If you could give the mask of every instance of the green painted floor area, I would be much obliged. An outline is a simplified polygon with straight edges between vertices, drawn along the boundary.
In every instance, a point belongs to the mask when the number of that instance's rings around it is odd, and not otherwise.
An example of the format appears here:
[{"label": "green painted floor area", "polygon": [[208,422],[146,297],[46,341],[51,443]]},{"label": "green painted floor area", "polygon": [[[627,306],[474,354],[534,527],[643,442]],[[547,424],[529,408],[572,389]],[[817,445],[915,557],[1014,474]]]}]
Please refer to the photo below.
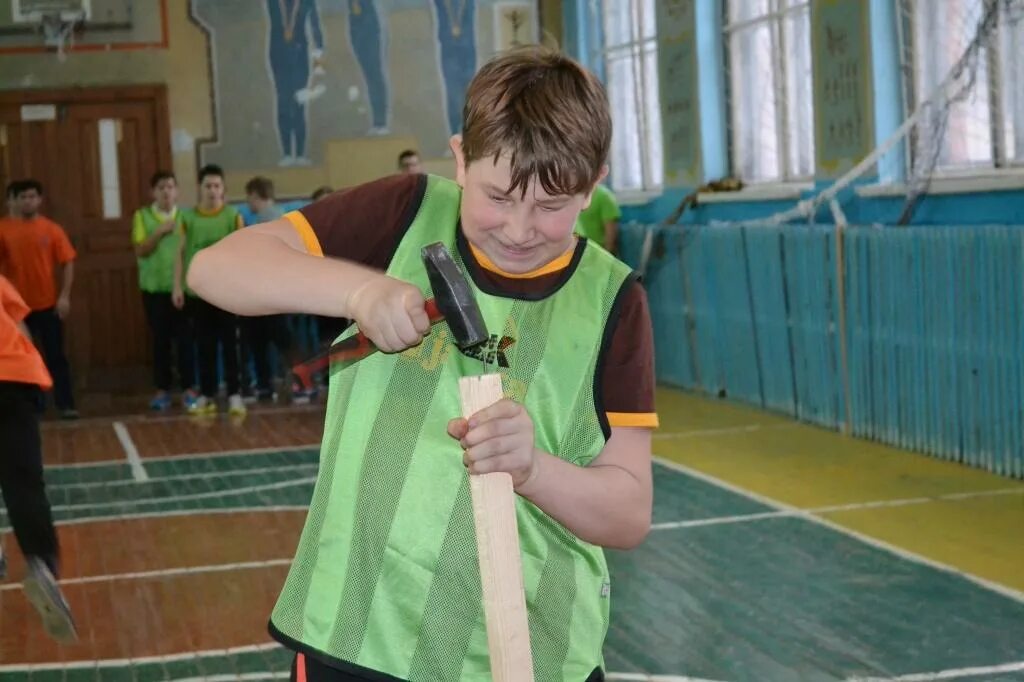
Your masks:
[{"label": "green painted floor area", "polygon": [[660,531],[637,551],[610,553],[613,580],[612,625],[606,648],[608,668],[615,671],[672,674],[731,681],[844,680],[854,676],[889,676],[1024,661],[1024,605],[977,586],[964,578],[908,561],[803,519],[775,518],[741,523]]},{"label": "green painted floor area", "polygon": [[[299,506],[309,504],[318,465],[318,452],[313,449],[280,452],[265,452],[202,458],[159,459],[145,460],[144,465],[150,480],[144,482],[134,481],[127,465],[115,464],[80,467],[54,467],[46,471],[47,492],[56,522],[97,517],[130,517],[137,514],[170,513],[182,511],[236,509],[282,505]],[[0,512],[0,528],[8,531],[6,509]]]}]

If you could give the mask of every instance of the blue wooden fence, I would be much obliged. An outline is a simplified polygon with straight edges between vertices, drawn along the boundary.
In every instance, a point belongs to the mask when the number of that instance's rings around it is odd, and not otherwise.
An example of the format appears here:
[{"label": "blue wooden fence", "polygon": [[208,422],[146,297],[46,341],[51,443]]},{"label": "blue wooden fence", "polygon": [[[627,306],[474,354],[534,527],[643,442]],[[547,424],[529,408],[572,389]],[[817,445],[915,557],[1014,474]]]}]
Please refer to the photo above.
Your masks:
[{"label": "blue wooden fence", "polygon": [[660,382],[739,400],[852,434],[962,462],[1005,475],[1024,477],[1024,228],[1009,226],[974,227],[848,227],[838,234],[833,225],[660,227],[633,224],[623,227],[623,256],[636,267],[646,231],[654,231],[653,246],[645,274],[655,332],[657,369]]}]

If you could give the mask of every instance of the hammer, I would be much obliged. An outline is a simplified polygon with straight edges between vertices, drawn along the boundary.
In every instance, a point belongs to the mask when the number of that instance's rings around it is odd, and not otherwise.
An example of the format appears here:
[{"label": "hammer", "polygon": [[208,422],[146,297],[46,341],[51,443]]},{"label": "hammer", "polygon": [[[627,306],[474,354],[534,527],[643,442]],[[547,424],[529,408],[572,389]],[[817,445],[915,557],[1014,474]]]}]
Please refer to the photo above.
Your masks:
[{"label": "hammer", "polygon": [[[425,310],[432,325],[443,320],[447,323],[457,345],[462,351],[481,344],[489,339],[483,318],[470,286],[443,243],[438,242],[422,247],[421,255],[434,296],[425,302]],[[312,375],[336,363],[351,364],[370,355],[378,349],[361,331],[354,335],[336,343],[326,350],[293,368],[293,373],[302,387],[308,390],[313,387]]]}]

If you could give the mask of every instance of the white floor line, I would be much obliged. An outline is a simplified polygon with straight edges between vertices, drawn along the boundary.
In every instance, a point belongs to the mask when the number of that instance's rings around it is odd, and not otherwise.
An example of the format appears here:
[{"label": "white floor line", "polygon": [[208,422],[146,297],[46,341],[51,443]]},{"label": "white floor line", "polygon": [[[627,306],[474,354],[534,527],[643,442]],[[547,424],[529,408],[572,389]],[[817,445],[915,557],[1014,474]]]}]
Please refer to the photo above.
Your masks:
[{"label": "white floor line", "polygon": [[282,648],[277,642],[268,642],[254,645],[248,645],[218,650],[210,650],[158,656],[141,657],[129,659],[101,659],[31,664],[10,664],[0,665],[0,673],[12,672],[32,672],[52,670],[59,671],[69,669],[104,668],[118,668],[148,664],[164,664],[195,659],[212,658],[263,652]]},{"label": "white floor line", "polygon": [[120,421],[114,421],[112,426],[123,449],[134,479],[135,481],[140,482],[147,481],[149,477],[143,465],[138,451],[124,423]]},{"label": "white floor line", "polygon": [[[148,456],[143,458],[151,462],[212,458],[224,456],[244,456],[279,452],[284,453],[311,450],[319,450],[320,443],[298,445],[265,447],[189,453],[165,456]],[[45,467],[48,471],[53,470],[103,467],[123,464],[124,460],[118,459],[108,460],[60,464]]]},{"label": "white floor line", "polygon": [[800,512],[810,514],[823,514],[881,508],[890,508],[917,505],[940,501],[957,501],[978,498],[1013,495],[1024,495],[1024,485],[1013,488],[1007,488],[940,495],[932,497],[909,498],[807,508],[797,511],[787,511],[759,512],[718,517],[710,517],[672,522],[653,523],[650,530],[669,530],[748,522],[770,519],[801,516]]},{"label": "white floor line", "polygon": [[659,464],[760,503],[843,534],[909,561],[930,567],[962,578],[979,586],[1018,602],[1024,603],[1024,593],[986,579],[959,570],[951,566],[935,561],[869,536],[842,526],[807,510],[803,510],[732,484],[681,464],[661,458],[654,458]]},{"label": "white floor line", "polygon": [[786,511],[775,511],[718,517],[712,517],[682,521],[655,523],[651,525],[651,531],[669,530],[742,523],[776,518],[792,517],[796,514]]},{"label": "white floor line", "polygon": [[[147,571],[110,574],[63,579],[58,581],[60,585],[64,586],[124,580],[139,580],[231,571],[251,570],[271,567],[291,565],[292,560],[287,558],[271,560],[185,567]],[[21,583],[6,583],[0,585],[0,592],[21,589]]]},{"label": "white floor line", "polygon": [[143,505],[155,505],[173,502],[191,501],[214,498],[229,497],[316,483],[317,478],[314,476],[301,478],[269,484],[234,489],[220,490],[194,494],[129,500],[115,500],[108,502],[53,506],[52,511],[76,511],[81,510],[125,507]]},{"label": "white floor line", "polygon": [[[89,516],[55,521],[55,525],[62,526],[77,525],[115,521],[124,521],[185,516],[200,516],[226,514],[293,512],[308,512],[308,505],[272,505],[255,507],[246,506],[212,509],[194,509],[166,510],[154,512],[141,512],[118,515]],[[0,527],[0,534],[12,532],[10,526]]]},{"label": "white floor line", "polygon": [[945,670],[931,673],[920,673],[910,674],[893,677],[861,677],[849,678],[848,682],[930,682],[936,680],[954,680],[993,674],[997,673],[1016,672],[1024,671],[1024,661],[1005,664]]},{"label": "white floor line", "polygon": [[[288,464],[271,467],[262,467],[250,469],[236,469],[213,472],[199,472],[166,476],[158,476],[150,475],[149,482],[165,482],[204,479],[212,479],[280,472],[315,471],[320,464],[314,462],[303,464]],[[62,490],[84,488],[99,488],[108,489],[113,487],[130,486],[138,485],[138,481],[127,479],[116,479],[112,481],[97,481],[63,484],[58,483],[46,485],[49,490]]]}]

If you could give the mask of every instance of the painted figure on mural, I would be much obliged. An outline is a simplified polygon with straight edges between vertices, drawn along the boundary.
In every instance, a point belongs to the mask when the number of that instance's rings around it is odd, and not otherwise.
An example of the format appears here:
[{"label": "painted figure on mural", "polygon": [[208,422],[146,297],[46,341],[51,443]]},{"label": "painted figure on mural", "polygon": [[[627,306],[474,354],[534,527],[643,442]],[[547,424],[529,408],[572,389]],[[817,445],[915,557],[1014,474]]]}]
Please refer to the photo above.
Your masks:
[{"label": "painted figure on mural", "polygon": [[455,134],[461,131],[462,104],[467,87],[477,69],[475,18],[475,0],[433,0],[437,25],[440,67],[445,93],[445,111],[450,133]]},{"label": "painted figure on mural", "polygon": [[367,134],[374,135],[388,134],[389,126],[389,112],[388,89],[384,68],[385,42],[380,15],[376,0],[348,0],[349,18],[349,36],[353,53],[356,57],[363,75],[370,106],[371,126]]},{"label": "painted figure on mural", "polygon": [[307,116],[309,103],[324,93],[325,85],[316,82],[316,77],[324,73],[322,63],[324,44],[319,15],[315,0],[267,0],[270,33],[269,42],[269,65],[276,94],[276,121],[280,140],[282,156],[279,165],[284,166],[307,165],[311,163],[306,153],[307,137]]}]

